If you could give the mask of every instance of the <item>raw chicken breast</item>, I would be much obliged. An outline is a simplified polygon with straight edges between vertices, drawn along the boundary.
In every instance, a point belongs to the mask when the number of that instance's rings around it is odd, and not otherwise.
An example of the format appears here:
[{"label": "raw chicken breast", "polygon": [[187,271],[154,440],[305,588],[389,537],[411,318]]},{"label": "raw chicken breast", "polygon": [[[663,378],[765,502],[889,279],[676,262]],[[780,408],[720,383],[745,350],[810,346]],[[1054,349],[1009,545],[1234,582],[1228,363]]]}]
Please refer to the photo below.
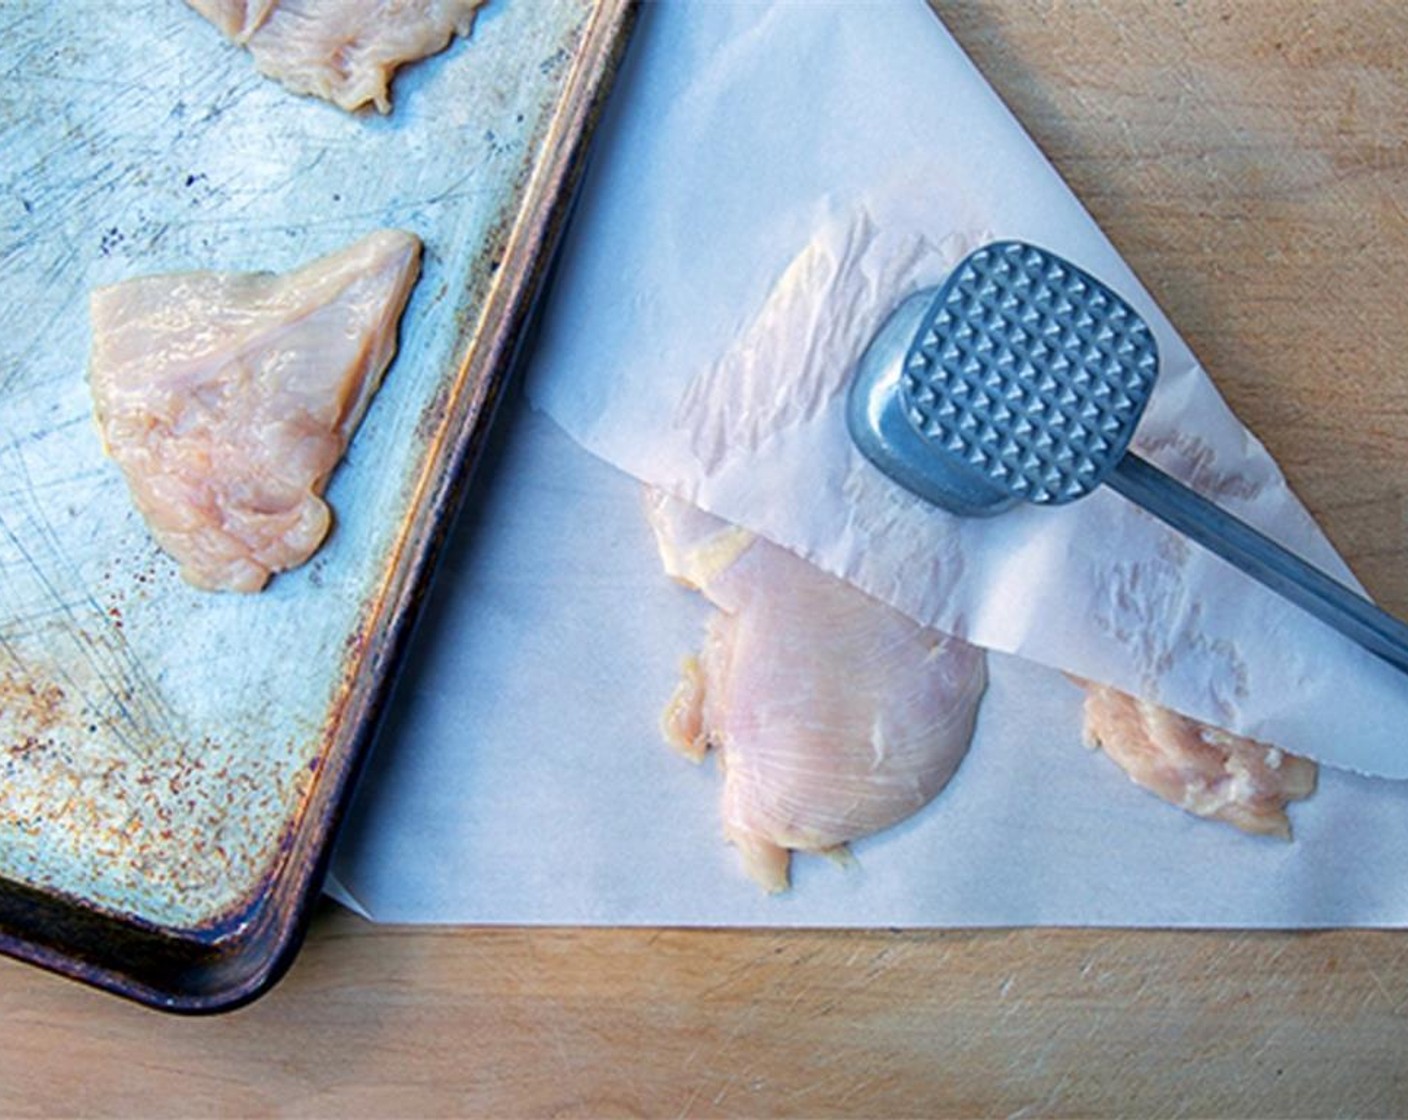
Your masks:
[{"label": "raw chicken breast", "polygon": [[351,112],[370,102],[382,113],[390,112],[389,82],[397,67],[443,50],[454,35],[468,36],[477,11],[488,0],[187,0],[190,5],[236,43],[248,47],[260,72],[295,92],[322,97]]},{"label": "raw chicken breast", "polygon": [[1085,691],[1085,738],[1090,745],[1102,749],[1138,784],[1190,813],[1227,822],[1247,832],[1289,838],[1291,829],[1285,809],[1288,802],[1308,797],[1316,787],[1317,767],[1313,761],[1283,752],[1273,746],[1224,732],[1104,685],[1079,682]]},{"label": "raw chicken breast", "polygon": [[123,471],[135,503],[161,547],[176,559],[186,580],[202,588],[257,592],[272,573],[300,565],[316,550],[329,530],[332,515],[320,495],[395,352],[397,324],[419,271],[420,241],[412,234],[388,229],[286,275],[201,272],[134,279],[95,291],[91,298],[93,343],[89,381],[105,448]]},{"label": "raw chicken breast", "polygon": [[646,504],[667,573],[702,592],[717,608],[701,655],[686,664],[685,678],[664,717],[666,738],[694,758],[713,746],[719,753],[724,773],[723,819],[726,836],[739,848],[749,874],[770,891],[788,884],[789,851],[842,852],[847,842],[891,826],[920,810],[945,786],[966,753],[986,679],[983,655],[977,648],[922,626],[787,551],[654,490]]}]

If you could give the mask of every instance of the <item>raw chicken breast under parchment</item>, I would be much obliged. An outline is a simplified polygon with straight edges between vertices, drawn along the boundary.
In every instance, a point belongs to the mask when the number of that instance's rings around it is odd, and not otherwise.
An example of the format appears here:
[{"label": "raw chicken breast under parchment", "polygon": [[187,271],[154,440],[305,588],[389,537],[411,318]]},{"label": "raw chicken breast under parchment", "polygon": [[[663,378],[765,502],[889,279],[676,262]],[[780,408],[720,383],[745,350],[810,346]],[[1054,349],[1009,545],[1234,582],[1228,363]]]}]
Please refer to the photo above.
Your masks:
[{"label": "raw chicken breast under parchment", "polygon": [[318,548],[331,527],[331,512],[320,496],[396,351],[398,322],[419,272],[420,241],[410,233],[385,229],[288,274],[199,272],[138,278],[95,290],[90,298],[93,339],[89,381],[104,448],[123,471],[135,504],[161,547],[179,562],[184,579],[211,590],[259,591],[272,573],[301,565]]},{"label": "raw chicken breast under parchment", "polygon": [[983,654],[974,646],[930,630],[771,543],[658,491],[647,492],[647,511],[667,574],[702,593],[717,607],[700,655],[687,661],[684,679],[664,718],[665,737],[687,755],[699,760],[710,747],[718,752],[725,779],[723,811],[725,835],[738,847],[750,876],[771,892],[787,887],[790,850],[840,854],[847,843],[894,825],[926,806],[946,785],[967,752],[986,678]]},{"label": "raw chicken breast under parchment", "polygon": [[1079,681],[1084,691],[1084,737],[1090,746],[1104,751],[1134,782],[1176,806],[1198,816],[1224,821],[1246,832],[1291,839],[1291,825],[1285,809],[1289,802],[1309,797],[1315,790],[1318,768],[1311,760],[1285,753],[1276,747],[1229,733],[1106,686]]},{"label": "raw chicken breast under parchment", "polygon": [[[935,668],[935,651],[973,648],[896,610],[765,539],[669,499],[656,498],[650,509],[668,572],[701,590],[723,611],[711,629],[704,653],[689,673],[666,733],[679,744],[721,745],[726,777],[724,821],[755,878],[773,889],[786,883],[786,848],[821,850],[905,819],[936,793],[962,756],[982,688],[966,695],[937,687],[919,708],[908,690]],[[819,415],[841,397],[886,308],[944,273],[982,236],[912,237],[863,210],[833,219],[797,253],[721,357],[689,379],[674,412],[672,434],[708,477],[745,458],[755,462],[755,504],[797,484],[766,460],[771,442]],[[1140,785],[1179,808],[1256,833],[1290,837],[1285,805],[1314,790],[1315,764],[1270,746],[1218,730],[1111,687],[1088,685],[1084,735]],[[812,484],[839,492],[850,520],[874,546],[893,549],[918,501],[853,457]],[[924,565],[894,563],[890,578],[943,588],[961,575],[966,558],[953,542],[928,554]],[[859,725],[867,719],[915,726],[911,749],[881,766],[868,764]],[[800,842],[801,831],[758,809],[758,802],[784,800],[796,819],[815,815],[828,825]],[[914,785],[927,793],[906,806],[894,799],[897,776],[910,768],[925,777]],[[864,822],[833,803],[848,796],[881,810]],[[842,609],[845,625],[831,627],[825,613],[832,602]],[[952,706],[952,725],[940,733],[933,723]],[[1078,745],[1081,727],[1051,730]],[[846,773],[845,781],[812,780],[832,771]],[[807,648],[800,659],[787,651],[799,639]],[[1072,765],[1086,764],[1073,749]]]},{"label": "raw chicken breast under parchment", "polygon": [[236,43],[249,49],[259,71],[296,93],[318,96],[352,112],[371,102],[382,114],[391,111],[389,84],[398,67],[439,52],[456,36],[469,36],[477,12],[488,0],[187,0],[190,5]]},{"label": "raw chicken breast under parchment", "polygon": [[[699,654],[685,659],[682,679],[661,720],[666,741],[696,762],[715,750],[724,774],[723,825],[751,877],[771,893],[786,889],[791,851],[844,855],[847,843],[896,825],[927,806],[948,783],[968,751],[986,681],[982,650],[919,624],[766,540],[660,491],[648,488],[644,504],[665,572],[717,606]],[[1077,680],[1085,694],[1083,735],[1140,786],[1180,809],[1256,834],[1291,839],[1287,803],[1311,796],[1318,771],[1314,762],[1211,727],[1114,689]],[[1075,746],[1081,732],[1073,725],[1048,730]],[[1071,765],[1084,762],[1072,749]]]}]

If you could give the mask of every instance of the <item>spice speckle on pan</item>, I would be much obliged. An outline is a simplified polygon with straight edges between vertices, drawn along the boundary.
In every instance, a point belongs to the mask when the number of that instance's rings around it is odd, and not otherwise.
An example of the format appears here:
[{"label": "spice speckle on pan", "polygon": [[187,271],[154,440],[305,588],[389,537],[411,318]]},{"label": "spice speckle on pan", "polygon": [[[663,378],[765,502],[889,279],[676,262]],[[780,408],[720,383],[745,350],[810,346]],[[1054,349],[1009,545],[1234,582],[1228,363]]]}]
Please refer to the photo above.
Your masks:
[{"label": "spice speckle on pan", "polygon": [[233,726],[228,739],[192,732],[183,719],[152,695],[153,680],[134,681],[120,630],[104,615],[93,615],[93,632],[52,625],[33,634],[58,646],[87,645],[90,654],[57,661],[45,657],[33,639],[0,643],[0,838],[13,858],[12,874],[34,887],[70,892],[81,889],[103,908],[178,928],[211,923],[245,903],[250,884],[263,880],[278,853],[279,823],[296,814],[318,771],[316,756],[294,766],[290,758],[318,750],[317,734],[248,750],[247,732]]}]

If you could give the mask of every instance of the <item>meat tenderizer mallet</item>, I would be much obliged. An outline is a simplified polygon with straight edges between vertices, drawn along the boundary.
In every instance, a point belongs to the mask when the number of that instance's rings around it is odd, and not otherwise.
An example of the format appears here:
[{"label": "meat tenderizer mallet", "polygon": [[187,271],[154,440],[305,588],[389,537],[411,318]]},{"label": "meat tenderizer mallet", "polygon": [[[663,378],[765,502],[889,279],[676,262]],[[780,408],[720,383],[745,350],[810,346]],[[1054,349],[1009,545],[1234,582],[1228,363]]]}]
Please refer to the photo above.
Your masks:
[{"label": "meat tenderizer mallet", "polygon": [[1082,498],[1104,483],[1402,671],[1408,671],[1408,626],[1127,449],[1158,375],[1158,353],[1152,332],[1130,305],[1099,281],[1050,251],[1015,240],[987,244],[962,260],[941,286],[914,294],[896,309],[863,355],[846,405],[851,438],[866,457],[896,482],[945,510],[967,516],[993,516],[1023,500],[1053,507]]}]

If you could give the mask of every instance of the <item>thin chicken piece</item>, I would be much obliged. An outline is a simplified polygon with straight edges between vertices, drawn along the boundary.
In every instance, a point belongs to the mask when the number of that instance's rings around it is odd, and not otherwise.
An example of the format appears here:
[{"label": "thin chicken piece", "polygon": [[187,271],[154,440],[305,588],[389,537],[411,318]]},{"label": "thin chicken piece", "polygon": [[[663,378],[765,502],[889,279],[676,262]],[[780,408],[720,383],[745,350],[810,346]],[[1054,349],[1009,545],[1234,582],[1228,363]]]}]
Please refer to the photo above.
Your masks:
[{"label": "thin chicken piece", "polygon": [[1316,786],[1317,768],[1313,761],[1286,753],[1273,746],[1231,734],[1107,686],[1078,681],[1085,692],[1085,741],[1102,750],[1137,784],[1194,815],[1225,821],[1248,833],[1290,838],[1291,829],[1286,807],[1289,802],[1309,797]]},{"label": "thin chicken piece", "polygon": [[701,654],[686,664],[685,678],[664,716],[665,737],[694,759],[715,748],[724,772],[723,818],[726,836],[739,848],[748,874],[771,892],[787,887],[790,850],[843,854],[847,843],[899,823],[929,803],[949,781],[967,751],[987,675],[979,649],[920,625],[772,543],[653,490],[646,506],[667,573],[704,594],[717,608]]},{"label": "thin chicken piece", "polygon": [[477,12],[488,0],[187,0],[190,5],[236,43],[248,48],[259,71],[296,93],[315,95],[351,112],[371,102],[382,114],[391,111],[389,84],[397,67],[442,51],[455,35],[469,36]]},{"label": "thin chicken piece", "polygon": [[329,531],[332,516],[321,495],[395,353],[397,324],[419,272],[420,242],[413,234],[387,229],[287,275],[201,272],[140,278],[95,290],[91,298],[93,343],[89,381],[105,449],[122,470],[136,506],[161,547],[180,563],[182,576],[197,587],[250,592],[263,588],[271,573],[296,567],[312,555]]}]

